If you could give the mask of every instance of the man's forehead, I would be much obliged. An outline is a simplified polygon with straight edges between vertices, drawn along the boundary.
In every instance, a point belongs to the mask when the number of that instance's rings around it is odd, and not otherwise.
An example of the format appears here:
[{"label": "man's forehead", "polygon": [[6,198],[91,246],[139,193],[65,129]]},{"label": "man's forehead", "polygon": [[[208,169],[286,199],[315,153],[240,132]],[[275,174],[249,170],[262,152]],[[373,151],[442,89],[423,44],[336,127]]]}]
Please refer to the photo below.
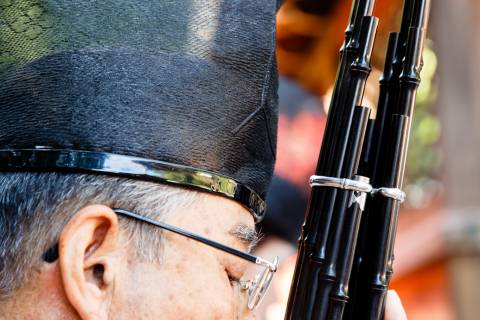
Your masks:
[{"label": "man's forehead", "polygon": [[[254,220],[248,209],[233,201],[219,196],[207,194],[202,194],[202,200],[201,210],[198,206],[195,210],[197,218],[206,223],[211,223],[211,227],[218,228],[217,231],[231,238],[236,242],[239,242],[249,248],[257,242],[258,238],[258,234],[255,228]],[[198,219],[197,222],[201,223]]]},{"label": "man's forehead", "polygon": [[201,195],[203,202],[203,210],[211,214],[215,215],[217,219],[223,223],[227,223],[227,226],[232,223],[242,223],[248,225],[254,226],[254,219],[252,215],[249,210],[245,207],[234,201],[226,198],[215,195],[205,193]]}]

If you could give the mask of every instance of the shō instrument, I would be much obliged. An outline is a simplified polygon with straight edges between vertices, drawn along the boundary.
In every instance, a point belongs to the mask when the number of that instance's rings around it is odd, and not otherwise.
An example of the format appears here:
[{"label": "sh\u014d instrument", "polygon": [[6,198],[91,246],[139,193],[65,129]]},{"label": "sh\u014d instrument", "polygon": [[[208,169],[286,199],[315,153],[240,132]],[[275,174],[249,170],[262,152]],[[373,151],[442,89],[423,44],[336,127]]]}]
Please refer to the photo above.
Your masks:
[{"label": "sh\u014d instrument", "polygon": [[287,307],[286,319],[298,320],[321,319],[382,319],[386,294],[389,282],[392,276],[393,252],[399,208],[406,196],[402,190],[411,121],[422,65],[422,54],[431,0],[405,0],[400,31],[390,33],[375,119],[370,119],[370,109],[362,105],[365,85],[371,69],[370,61],[379,19],[373,16],[374,0],[354,0],[343,44],[340,50],[340,60],[328,115],[326,127],[316,170],[309,182],[312,188],[298,249],[298,255]]}]

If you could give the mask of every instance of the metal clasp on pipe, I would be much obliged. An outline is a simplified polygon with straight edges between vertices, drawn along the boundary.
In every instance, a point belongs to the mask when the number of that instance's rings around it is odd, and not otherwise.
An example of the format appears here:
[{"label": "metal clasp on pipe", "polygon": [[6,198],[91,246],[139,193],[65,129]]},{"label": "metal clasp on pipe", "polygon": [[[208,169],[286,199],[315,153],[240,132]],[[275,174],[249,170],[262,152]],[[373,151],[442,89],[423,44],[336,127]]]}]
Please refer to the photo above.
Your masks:
[{"label": "metal clasp on pipe", "polygon": [[355,180],[344,178],[339,178],[323,176],[318,176],[314,175],[310,177],[310,186],[332,187],[342,189],[354,191],[370,193],[373,189],[372,185],[368,183],[369,178],[361,176],[356,176]]},{"label": "metal clasp on pipe", "polygon": [[332,187],[362,193],[367,193],[373,196],[379,194],[385,197],[391,198],[395,200],[400,202],[404,202],[406,198],[405,192],[398,188],[386,188],[388,187],[374,188],[369,182],[369,178],[367,177],[357,175],[354,179],[340,178],[314,175],[310,177],[310,187]]},{"label": "metal clasp on pipe", "polygon": [[405,202],[406,196],[405,192],[398,188],[392,188],[382,187],[380,188],[372,189],[371,195],[374,196],[377,194],[379,194],[385,197],[388,197],[398,201],[401,203]]},{"label": "metal clasp on pipe", "polygon": [[367,177],[357,175],[352,179],[340,178],[321,176],[314,176],[316,175],[310,177],[310,185],[312,186],[332,187],[347,190],[353,191],[349,203],[349,208],[353,203],[358,203],[359,207],[363,211],[365,206],[366,198],[367,193],[371,193],[373,189],[372,185],[369,182],[369,178]]}]

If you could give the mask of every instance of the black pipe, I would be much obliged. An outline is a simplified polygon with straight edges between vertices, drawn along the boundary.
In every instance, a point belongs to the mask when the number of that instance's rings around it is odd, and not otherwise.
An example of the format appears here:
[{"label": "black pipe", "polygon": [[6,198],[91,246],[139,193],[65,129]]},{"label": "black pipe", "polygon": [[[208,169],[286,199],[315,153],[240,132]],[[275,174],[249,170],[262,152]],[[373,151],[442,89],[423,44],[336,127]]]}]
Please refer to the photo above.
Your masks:
[{"label": "black pipe", "polygon": [[[402,188],[411,122],[416,93],[420,80],[419,73],[422,65],[421,56],[425,34],[423,27],[428,19],[429,0],[416,0],[410,16],[409,24],[414,26],[409,27],[405,46],[399,46],[404,52],[402,70],[395,81],[393,89],[395,98],[391,106],[387,108],[393,111],[391,125],[385,128],[389,133],[382,138],[376,160],[371,164],[374,168],[372,183],[377,187]],[[383,314],[384,301],[389,282],[393,273],[393,253],[400,202],[383,196],[377,196],[369,201],[364,215],[366,222],[362,224],[365,236],[361,252],[357,251],[356,256],[355,297],[348,309],[349,319],[380,319]],[[380,161],[383,165],[378,165],[375,161]],[[399,58],[397,49],[396,63]]]},{"label": "black pipe", "polygon": [[[331,264],[329,268],[336,271],[336,278],[330,293],[327,315],[326,319],[342,319],[343,311],[348,300],[348,286],[355,250],[361,215],[363,208],[362,199],[366,198],[366,194],[351,191],[348,195],[348,205],[340,231],[340,237],[338,240],[338,247],[332,256],[335,256],[335,262]],[[357,123],[357,128],[353,129],[351,149],[349,153],[354,159],[353,166],[348,169],[354,172],[358,167],[364,138],[370,113],[370,109],[363,107],[357,107],[356,113],[360,113]],[[356,177],[357,179],[368,183],[369,179],[365,177]]]},{"label": "black pipe", "polygon": [[[323,319],[327,310],[329,293],[335,277],[335,263],[337,258],[343,220],[346,212],[350,193],[342,190],[337,190],[337,197],[331,200],[329,210],[325,215],[330,219],[319,225],[321,237],[317,240],[312,259],[319,262],[323,261],[324,263],[319,263],[316,272],[318,278],[314,280],[312,287],[307,296],[307,304],[314,307],[312,316],[316,319]],[[348,152],[358,137],[350,137],[352,129],[355,134],[355,129],[359,127],[358,120],[353,118],[355,107],[358,101],[362,100],[367,77],[370,72],[370,58],[375,37],[375,33],[378,23],[378,17],[364,17],[361,31],[360,42],[362,46],[357,57],[350,67],[351,79],[350,88],[346,95],[344,119],[347,119],[342,135],[349,138],[342,146],[340,152],[336,154],[338,158],[334,157],[330,161],[343,164],[333,176],[351,178],[356,171],[358,164],[361,148],[352,153]],[[363,141],[364,130],[360,139]]]},{"label": "black pipe", "polygon": [[[340,53],[340,62],[330,108],[318,163],[316,171],[317,175],[327,175],[338,170],[337,168],[331,168],[337,165],[328,159],[332,154],[336,153],[337,145],[343,143],[337,139],[339,130],[343,127],[341,119],[343,112],[343,100],[346,96],[345,89],[350,81],[349,72],[349,67],[353,61],[359,48],[352,45],[359,41],[350,41],[357,36],[355,25],[359,22],[357,15],[367,12],[371,12],[373,5],[373,1],[369,0],[356,0],[354,2],[349,25],[353,28],[347,28],[345,35],[345,40]],[[309,290],[305,285],[310,277],[313,270],[317,269],[315,263],[310,260],[310,256],[317,237],[318,225],[326,219],[322,214],[322,206],[326,203],[325,198],[335,199],[336,195],[336,190],[329,190],[325,191],[313,189],[309,201],[306,220],[302,229],[302,235],[299,241],[299,250],[293,281],[287,307],[286,319],[298,319],[304,316],[305,304],[305,292]],[[328,228],[328,223],[321,223]],[[329,202],[333,205],[333,200]]]}]

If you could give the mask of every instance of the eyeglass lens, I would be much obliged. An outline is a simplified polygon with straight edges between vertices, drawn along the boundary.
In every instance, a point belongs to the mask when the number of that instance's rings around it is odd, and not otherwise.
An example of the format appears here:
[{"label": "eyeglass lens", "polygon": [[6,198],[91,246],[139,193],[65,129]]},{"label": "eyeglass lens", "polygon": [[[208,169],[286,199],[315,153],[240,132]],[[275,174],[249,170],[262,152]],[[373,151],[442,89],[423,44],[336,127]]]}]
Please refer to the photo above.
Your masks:
[{"label": "eyeglass lens", "polygon": [[[265,295],[269,287],[273,277],[275,271],[270,269],[269,267],[265,267],[264,271],[262,273],[258,273],[255,278],[249,289],[249,293],[248,308],[252,310],[256,308],[259,304]],[[278,266],[278,258],[275,258],[273,265]]]}]

